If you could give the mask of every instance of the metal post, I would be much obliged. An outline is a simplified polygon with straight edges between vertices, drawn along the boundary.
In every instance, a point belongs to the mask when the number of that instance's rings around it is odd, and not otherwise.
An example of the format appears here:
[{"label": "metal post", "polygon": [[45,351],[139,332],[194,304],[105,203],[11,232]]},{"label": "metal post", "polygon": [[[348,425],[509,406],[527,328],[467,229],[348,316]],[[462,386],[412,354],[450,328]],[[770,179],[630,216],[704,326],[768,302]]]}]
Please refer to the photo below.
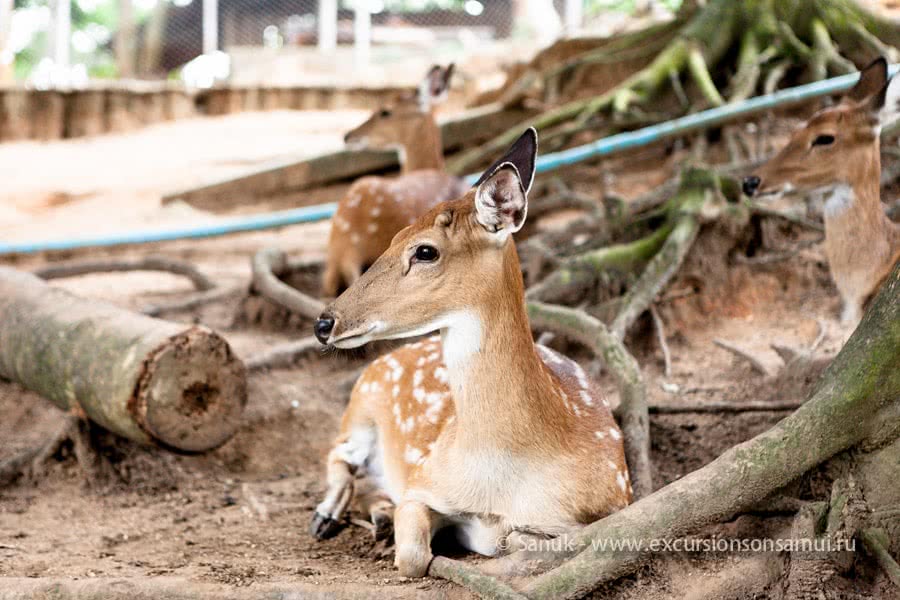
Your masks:
[{"label": "metal post", "polygon": [[203,42],[203,54],[209,54],[218,50],[219,46],[218,41],[218,0],[203,0],[202,22]]},{"label": "metal post", "polygon": [[319,0],[318,15],[318,48],[321,53],[330,54],[336,50],[337,44],[337,34],[338,4],[337,0]]},{"label": "metal post", "polygon": [[565,0],[564,15],[565,34],[572,35],[576,33],[581,29],[583,21],[583,0]]},{"label": "metal post", "polygon": [[71,14],[71,7],[70,0],[57,0],[54,18],[54,39],[53,43],[55,67],[60,72],[67,71],[70,65]]},{"label": "metal post", "polygon": [[0,83],[11,80],[13,75],[13,63],[15,57],[11,47],[9,47],[11,22],[14,4],[14,0],[0,0]]},{"label": "metal post", "polygon": [[356,0],[354,8],[354,32],[355,44],[354,49],[356,62],[358,66],[364,66],[369,63],[371,48],[371,16],[367,0]]}]

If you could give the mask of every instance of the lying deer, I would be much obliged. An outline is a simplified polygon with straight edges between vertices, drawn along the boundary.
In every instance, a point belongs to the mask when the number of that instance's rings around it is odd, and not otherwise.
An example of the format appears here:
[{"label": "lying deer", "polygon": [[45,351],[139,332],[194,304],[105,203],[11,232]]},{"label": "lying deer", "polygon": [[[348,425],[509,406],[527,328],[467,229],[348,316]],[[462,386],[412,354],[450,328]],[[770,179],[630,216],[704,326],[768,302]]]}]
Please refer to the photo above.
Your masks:
[{"label": "lying deer", "polygon": [[880,112],[884,106],[889,80],[886,60],[878,59],[861,72],[859,81],[840,103],[817,113],[804,126],[793,134],[788,144],[773,158],[744,180],[743,189],[748,196],[767,196],[792,191],[821,193],[824,199],[825,250],[832,276],[843,300],[842,321],[846,324],[857,324],[865,307],[900,257],[900,228],[886,217],[880,201]]},{"label": "lying deer", "polygon": [[323,280],[323,295],[332,297],[351,284],[387,249],[393,236],[437,203],[461,195],[468,187],[461,179],[445,173],[441,134],[433,113],[434,107],[445,99],[453,69],[453,63],[446,68],[433,66],[416,93],[402,96],[393,104],[375,111],[368,120],[345,136],[347,144],[360,144],[375,148],[399,150],[402,175],[394,179],[372,176],[361,178],[354,183],[339,203],[333,219]]},{"label": "lying deer", "polygon": [[512,235],[523,227],[527,211],[527,194],[533,180],[537,143],[536,131],[529,129],[471,190],[456,200],[440,203],[396,236],[387,251],[321,315],[314,328],[319,341],[340,348],[355,348],[375,340],[408,338],[439,330],[440,336],[406,345],[374,361],[357,380],[327,464],[328,491],[312,517],[311,533],[320,538],[333,534],[357,487],[358,502],[379,531],[387,528],[393,511],[396,548],[395,564],[404,576],[423,577],[432,557],[430,543],[436,530],[452,526],[464,547],[484,555],[496,555],[499,549],[529,542],[531,537],[560,536],[626,506],[633,498],[620,431],[603,396],[577,363],[533,341],[525,306],[523,279]]}]

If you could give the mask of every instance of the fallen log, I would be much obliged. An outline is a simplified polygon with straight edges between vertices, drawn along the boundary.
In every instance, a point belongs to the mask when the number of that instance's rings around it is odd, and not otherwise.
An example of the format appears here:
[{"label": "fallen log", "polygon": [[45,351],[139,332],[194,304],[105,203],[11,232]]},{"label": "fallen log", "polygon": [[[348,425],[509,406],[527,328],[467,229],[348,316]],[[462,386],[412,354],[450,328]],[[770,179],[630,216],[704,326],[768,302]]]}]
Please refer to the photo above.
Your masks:
[{"label": "fallen log", "polygon": [[44,396],[65,411],[89,419],[112,432],[140,443],[153,444],[184,452],[198,452],[217,447],[229,439],[237,429],[247,395],[246,369],[223,338],[208,329],[176,324],[143,316],[102,302],[78,298],[64,290],[49,286],[31,274],[0,266],[0,377],[10,379]]}]

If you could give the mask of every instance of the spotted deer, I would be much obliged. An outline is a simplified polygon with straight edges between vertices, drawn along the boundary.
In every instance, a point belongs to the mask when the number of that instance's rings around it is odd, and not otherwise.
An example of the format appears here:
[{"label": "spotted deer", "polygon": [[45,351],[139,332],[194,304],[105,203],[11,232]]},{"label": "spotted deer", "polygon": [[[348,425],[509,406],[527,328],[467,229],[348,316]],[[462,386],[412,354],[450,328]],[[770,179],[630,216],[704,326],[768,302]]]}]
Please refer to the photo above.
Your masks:
[{"label": "spotted deer", "polygon": [[463,546],[485,556],[541,538],[563,535],[626,506],[633,498],[620,431],[601,392],[576,362],[533,341],[525,306],[523,279],[512,235],[525,224],[528,192],[533,179],[538,135],[530,128],[470,191],[457,199],[440,203],[398,234],[384,254],[321,315],[314,328],[319,341],[338,348],[356,348],[372,341],[420,336],[436,331],[440,334],[401,347],[372,362],[358,379],[327,462],[327,492],[312,517],[311,534],[320,538],[332,535],[356,491],[359,507],[382,533],[389,527],[392,513],[396,545],[395,564],[404,576],[423,577],[432,557],[430,542],[437,529],[452,527]]},{"label": "spotted deer", "polygon": [[838,104],[818,112],[801,128],[793,133],[787,145],[775,156],[743,181],[744,192],[749,196],[761,197],[794,191],[820,193],[824,200],[825,250],[830,270],[843,302],[841,320],[846,324],[857,324],[866,306],[900,257],[900,227],[887,218],[880,202],[880,113],[884,107],[889,83],[887,62],[879,58],[861,72],[859,81]]},{"label": "spotted deer", "polygon": [[368,120],[345,136],[347,144],[399,150],[402,173],[396,178],[369,176],[356,180],[339,203],[333,219],[323,280],[323,295],[332,297],[351,284],[386,250],[395,234],[437,203],[461,195],[468,188],[462,180],[444,172],[443,148],[440,130],[434,116],[434,109],[446,96],[454,66],[450,64],[447,68],[433,66],[415,93],[402,96],[392,104],[375,111]]}]

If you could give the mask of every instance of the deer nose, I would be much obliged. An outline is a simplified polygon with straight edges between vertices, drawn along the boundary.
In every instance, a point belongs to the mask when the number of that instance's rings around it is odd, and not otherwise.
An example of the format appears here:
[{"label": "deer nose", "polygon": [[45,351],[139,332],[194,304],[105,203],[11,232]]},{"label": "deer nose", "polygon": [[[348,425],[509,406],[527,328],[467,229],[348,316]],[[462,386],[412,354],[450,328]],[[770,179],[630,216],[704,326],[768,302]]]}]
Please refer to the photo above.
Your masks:
[{"label": "deer nose", "polygon": [[751,197],[755,194],[759,187],[761,183],[760,177],[751,175],[744,178],[742,184],[742,188],[745,195]]},{"label": "deer nose", "polygon": [[335,319],[331,316],[323,313],[316,322],[314,326],[314,332],[316,337],[322,344],[326,344],[335,324]]}]

